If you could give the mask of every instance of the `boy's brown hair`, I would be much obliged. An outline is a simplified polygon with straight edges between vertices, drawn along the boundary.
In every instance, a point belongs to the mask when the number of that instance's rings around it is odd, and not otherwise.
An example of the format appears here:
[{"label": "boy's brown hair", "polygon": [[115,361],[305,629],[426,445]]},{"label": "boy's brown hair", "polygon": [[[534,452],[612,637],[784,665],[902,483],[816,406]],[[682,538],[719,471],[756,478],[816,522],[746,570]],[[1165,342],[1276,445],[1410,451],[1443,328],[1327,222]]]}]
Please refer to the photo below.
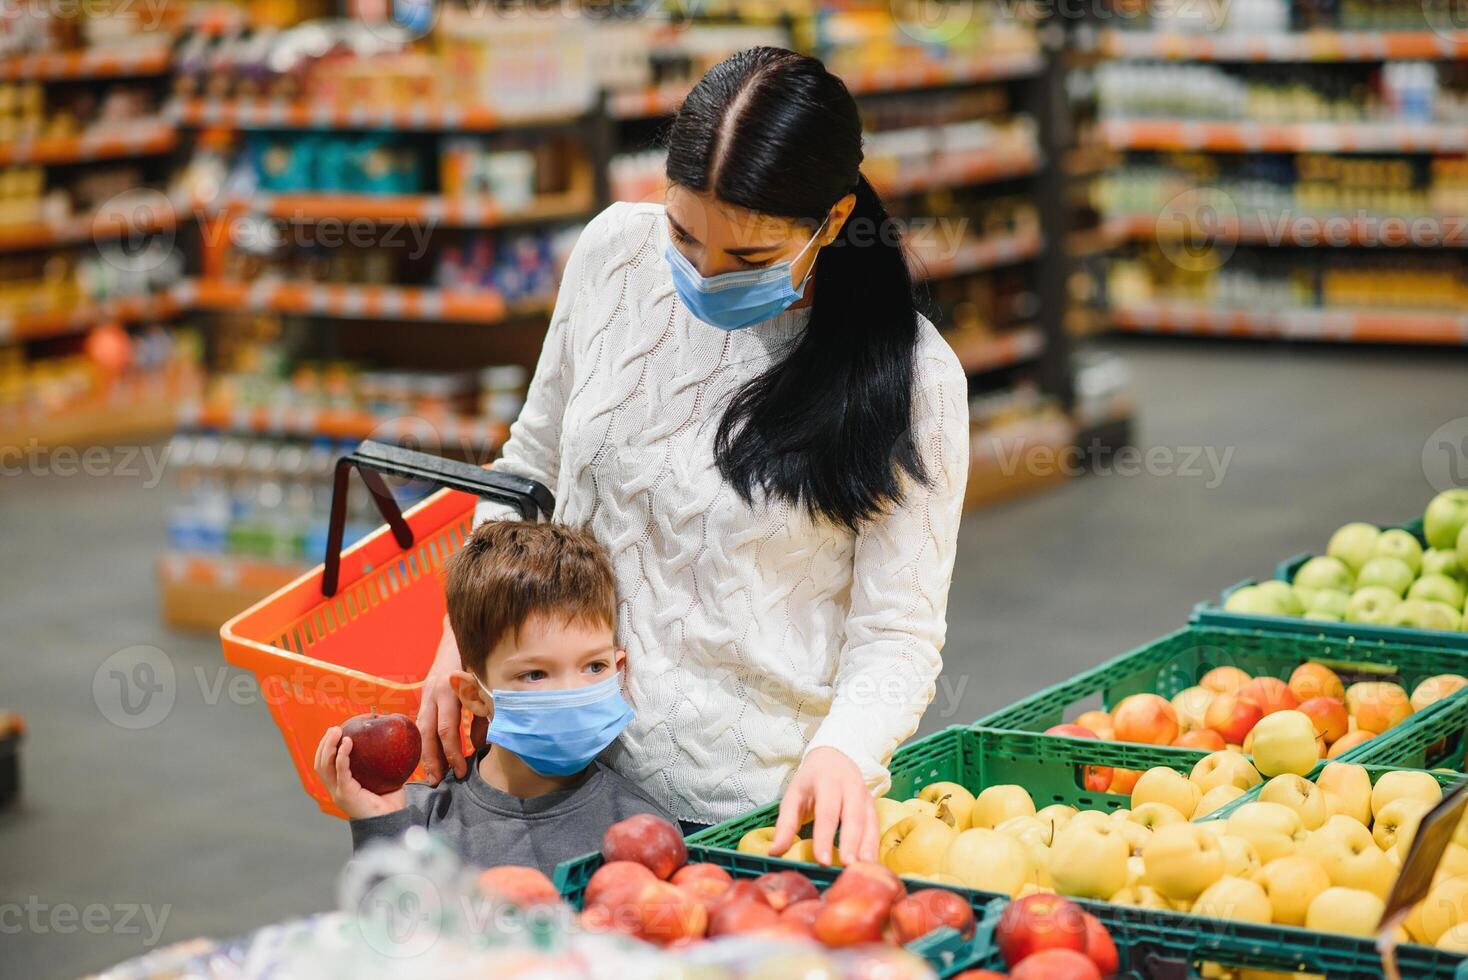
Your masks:
[{"label": "boy's brown hair", "polygon": [[517,521],[492,521],[481,525],[448,561],[445,587],[448,617],[459,648],[463,668],[480,676],[490,652],[506,637],[516,637],[527,621],[534,616],[554,617],[565,623],[615,626],[616,600],[613,572],[606,550],[587,532],[558,524]]}]

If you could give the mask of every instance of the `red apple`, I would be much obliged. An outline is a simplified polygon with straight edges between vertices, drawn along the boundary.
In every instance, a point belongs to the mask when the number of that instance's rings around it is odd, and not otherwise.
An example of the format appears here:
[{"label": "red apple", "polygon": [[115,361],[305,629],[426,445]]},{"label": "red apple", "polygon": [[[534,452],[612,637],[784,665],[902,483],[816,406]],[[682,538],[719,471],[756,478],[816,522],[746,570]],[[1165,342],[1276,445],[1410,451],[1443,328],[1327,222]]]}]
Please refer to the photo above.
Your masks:
[{"label": "red apple", "polygon": [[916,891],[896,902],[891,909],[891,921],[898,943],[906,944],[942,926],[948,926],[956,930],[966,939],[972,937],[976,926],[974,914],[968,902],[953,892],[937,888],[929,888]]},{"label": "red apple", "polygon": [[884,911],[905,892],[905,887],[897,875],[883,865],[875,862],[856,862],[848,865],[823,896],[828,903],[847,898],[870,895],[884,902]]},{"label": "red apple", "polygon": [[782,918],[773,925],[757,931],[754,935],[783,940],[798,940],[812,943],[816,941],[812,929],[801,922]]},{"label": "red apple", "polygon": [[608,862],[626,860],[643,864],[658,878],[666,880],[680,867],[687,862],[687,850],[678,829],[666,821],[648,814],[640,814],[615,823],[605,833],[602,843],[603,858]]},{"label": "red apple", "polygon": [[1066,723],[1053,726],[1045,730],[1043,734],[1052,735],[1057,735],[1080,738],[1098,738],[1097,733],[1082,725],[1074,723]]},{"label": "red apple", "polygon": [[613,928],[628,932],[652,943],[663,945],[703,936],[709,925],[708,913],[704,907],[681,889],[664,881],[654,880],[643,883],[636,891],[616,892],[609,896],[608,906],[612,912]]},{"label": "red apple", "polygon": [[1285,681],[1275,677],[1261,676],[1251,680],[1238,690],[1238,695],[1242,700],[1252,702],[1258,705],[1265,716],[1279,711],[1297,708],[1299,702]]},{"label": "red apple", "polygon": [[1001,916],[995,930],[996,941],[1004,961],[1012,967],[1041,950],[1062,949],[1083,952],[1086,944],[1086,928],[1083,911],[1080,906],[1062,897],[1046,893],[1037,893],[1017,899],[1007,906]]},{"label": "red apple", "polygon": [[1093,962],[1103,977],[1110,977],[1116,974],[1120,967],[1118,951],[1109,932],[1100,921],[1088,912],[1083,912],[1086,931],[1086,954]]},{"label": "red apple", "polygon": [[1239,693],[1224,693],[1216,696],[1205,711],[1204,725],[1221,735],[1227,744],[1240,744],[1263,715],[1263,709],[1256,703],[1245,699]]},{"label": "red apple", "polygon": [[795,922],[801,924],[812,936],[815,918],[824,904],[819,898],[799,901],[787,906],[780,914],[781,920],[785,922]]},{"label": "red apple", "polygon": [[480,873],[476,881],[476,888],[483,893],[500,897],[510,904],[526,908],[560,902],[560,895],[550,879],[537,869],[524,866],[506,865],[488,869]]},{"label": "red apple", "polygon": [[698,863],[684,866],[674,873],[669,882],[681,888],[707,906],[731,887],[733,880],[726,870],[712,863]]},{"label": "red apple", "polygon": [[609,892],[631,886],[639,886],[648,881],[656,880],[651,871],[639,863],[628,861],[615,861],[605,863],[593,873],[586,886],[584,896],[584,904],[588,906],[599,904]]},{"label": "red apple", "polygon": [[1132,770],[1115,767],[1111,784],[1108,792],[1121,795],[1130,795],[1143,773],[1139,770]]},{"label": "red apple", "polygon": [[349,719],[341,725],[343,737],[352,741],[349,757],[352,776],[370,793],[384,795],[400,789],[418,766],[422,751],[421,737],[414,721],[404,714],[379,715],[374,708],[371,714],[359,715]]},{"label": "red apple", "polygon": [[1126,697],[1117,706],[1113,714],[1114,733],[1118,741],[1162,745],[1169,745],[1179,732],[1179,725],[1175,709],[1168,700],[1156,694],[1142,693]]},{"label": "red apple", "polygon": [[767,903],[778,912],[797,902],[817,898],[820,893],[805,875],[793,870],[786,870],[766,873],[755,880],[755,884],[764,892]]},{"label": "red apple", "polygon": [[1335,742],[1349,732],[1349,717],[1344,702],[1338,698],[1326,696],[1318,696],[1306,700],[1300,704],[1298,710],[1308,716],[1314,724],[1317,736],[1322,737],[1327,745]]},{"label": "red apple", "polygon": [[[1112,767],[1094,766],[1085,766],[1083,770],[1083,784],[1087,790],[1095,792],[1105,792],[1111,785],[1114,773]],[[1071,723],[1057,725],[1045,730],[1044,734],[1059,735],[1077,738],[1098,738],[1097,734],[1085,726]]]},{"label": "red apple", "polygon": [[740,879],[733,882],[714,902],[714,907],[741,902],[750,901],[760,904],[768,904],[764,891],[760,888],[750,879]]},{"label": "red apple", "polygon": [[712,938],[721,935],[752,932],[769,928],[780,922],[780,915],[765,902],[751,900],[738,900],[718,903],[709,915],[708,934]]},{"label": "red apple", "polygon": [[1212,729],[1203,728],[1191,730],[1178,736],[1172,744],[1176,746],[1197,749],[1211,752],[1226,749],[1226,742],[1222,735]]},{"label": "red apple", "polygon": [[842,898],[833,901],[828,898],[816,916],[813,926],[815,937],[829,947],[840,947],[880,942],[883,938],[883,933],[891,903],[876,893]]},{"label": "red apple", "polygon": [[951,980],[1005,980],[1006,975],[995,971],[984,969],[970,969],[955,975]]},{"label": "red apple", "polygon": [[1102,980],[1102,975],[1093,961],[1084,954],[1070,949],[1053,948],[1040,951],[1022,961],[1012,969],[1009,975],[1012,980]]}]

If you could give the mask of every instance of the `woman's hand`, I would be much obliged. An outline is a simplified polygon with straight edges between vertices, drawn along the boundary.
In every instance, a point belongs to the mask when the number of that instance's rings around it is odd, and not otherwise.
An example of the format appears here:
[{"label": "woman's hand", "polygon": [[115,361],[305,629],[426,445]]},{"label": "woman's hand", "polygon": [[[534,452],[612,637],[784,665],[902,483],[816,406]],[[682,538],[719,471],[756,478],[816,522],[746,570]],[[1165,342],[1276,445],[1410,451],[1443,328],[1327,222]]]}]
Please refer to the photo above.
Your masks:
[{"label": "woman's hand", "polygon": [[[462,750],[462,706],[450,680],[452,673],[460,668],[461,660],[454,635],[445,616],[439,647],[424,683],[417,723],[422,741],[423,752],[422,761],[427,781],[435,787],[451,770],[461,779],[467,774],[468,764]],[[477,747],[482,744],[487,723],[485,719],[476,717],[471,727],[471,744]]]},{"label": "woman's hand", "polygon": [[333,725],[324,735],[316,751],[314,767],[332,799],[350,819],[357,819],[378,816],[404,809],[406,805],[405,791],[401,788],[385,795],[378,795],[364,789],[351,773],[349,758],[352,745],[351,738],[343,737],[342,728]]},{"label": "woman's hand", "polygon": [[811,750],[804,759],[782,801],[770,853],[778,857],[791,847],[801,826],[813,816],[812,842],[817,860],[824,865],[831,864],[835,832],[840,828],[841,854],[844,863],[876,860],[879,826],[874,801],[856,764],[838,749],[822,746]]}]

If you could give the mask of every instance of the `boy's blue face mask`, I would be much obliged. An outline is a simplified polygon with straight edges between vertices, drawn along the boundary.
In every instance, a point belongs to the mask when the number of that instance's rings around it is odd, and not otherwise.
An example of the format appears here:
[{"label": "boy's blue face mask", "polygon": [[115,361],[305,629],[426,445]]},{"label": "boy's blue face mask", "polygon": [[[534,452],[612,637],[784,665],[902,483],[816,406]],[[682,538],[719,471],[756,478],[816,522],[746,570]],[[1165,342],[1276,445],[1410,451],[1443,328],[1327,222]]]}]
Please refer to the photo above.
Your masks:
[{"label": "boy's blue face mask", "polygon": [[680,300],[697,319],[726,331],[739,330],[767,320],[786,310],[801,297],[810,273],[797,285],[793,283],[793,267],[818,238],[829,220],[829,215],[795,258],[757,269],[737,270],[704,278],[669,238],[664,254],[671,268],[674,285]]},{"label": "boy's blue face mask", "polygon": [[493,714],[485,739],[518,756],[536,772],[544,776],[571,776],[584,770],[629,725],[634,713],[621,695],[620,672],[605,681],[579,688],[529,691],[489,690],[476,676],[476,682],[493,703]]}]

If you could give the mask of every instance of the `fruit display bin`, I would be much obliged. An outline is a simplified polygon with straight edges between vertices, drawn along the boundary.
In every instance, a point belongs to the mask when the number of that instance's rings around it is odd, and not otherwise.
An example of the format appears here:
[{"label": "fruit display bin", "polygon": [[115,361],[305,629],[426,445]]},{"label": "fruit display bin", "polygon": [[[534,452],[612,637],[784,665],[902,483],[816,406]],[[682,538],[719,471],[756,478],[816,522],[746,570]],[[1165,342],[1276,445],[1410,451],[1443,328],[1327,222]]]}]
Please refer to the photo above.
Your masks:
[{"label": "fruit display bin", "polygon": [[[952,929],[942,928],[907,945],[907,949],[924,958],[940,977],[950,977],[965,970],[979,968],[1000,969],[1003,963],[993,942],[994,929],[1004,905],[1002,901],[975,904],[974,909],[977,926],[973,938],[966,940]],[[792,863],[701,846],[690,841],[688,847],[688,863],[711,863],[723,868],[736,879],[753,879],[769,871],[786,870],[796,866]],[[593,874],[603,863],[602,854],[595,852],[561,864],[555,871],[554,883],[563,898],[578,911],[582,908],[585,889]],[[839,874],[840,870],[804,863],[798,867],[820,891],[824,892]],[[972,902],[972,893],[956,888],[951,890]]]},{"label": "fruit display bin", "polygon": [[[1021,731],[1042,731],[1094,706],[1110,710],[1122,699],[1136,693],[1154,693],[1169,699],[1195,684],[1213,667],[1233,665],[1255,676],[1268,675],[1285,680],[1301,662],[1318,662],[1334,670],[1348,686],[1357,681],[1394,681],[1410,692],[1420,681],[1438,674],[1468,672],[1468,657],[1441,647],[1317,636],[1268,630],[1192,625],[1163,636],[985,717],[977,723],[981,727]],[[1343,753],[1342,759],[1363,763],[1377,761],[1372,748],[1381,736]],[[1413,726],[1415,715],[1396,727]]]},{"label": "fruit display bin", "polygon": [[1468,773],[1468,688],[1425,708],[1410,717],[1407,722],[1366,743],[1361,748],[1371,750],[1364,756],[1353,761],[1368,761],[1372,766],[1381,767],[1430,769],[1441,778],[1445,769],[1452,773]]},{"label": "fruit display bin", "polygon": [[[1216,603],[1210,600],[1195,605],[1190,621],[1196,624],[1283,632],[1316,636],[1337,641],[1373,644],[1405,644],[1440,647],[1468,654],[1468,631],[1447,631],[1305,619],[1301,617],[1259,615],[1226,611],[1222,606],[1234,592],[1259,583],[1257,579],[1246,579],[1226,588]],[[1313,555],[1301,553],[1278,563],[1272,578],[1286,582],[1292,581],[1295,573]],[[1399,528],[1412,534],[1425,546],[1422,521],[1417,520],[1400,525],[1383,525],[1383,529]]]}]

